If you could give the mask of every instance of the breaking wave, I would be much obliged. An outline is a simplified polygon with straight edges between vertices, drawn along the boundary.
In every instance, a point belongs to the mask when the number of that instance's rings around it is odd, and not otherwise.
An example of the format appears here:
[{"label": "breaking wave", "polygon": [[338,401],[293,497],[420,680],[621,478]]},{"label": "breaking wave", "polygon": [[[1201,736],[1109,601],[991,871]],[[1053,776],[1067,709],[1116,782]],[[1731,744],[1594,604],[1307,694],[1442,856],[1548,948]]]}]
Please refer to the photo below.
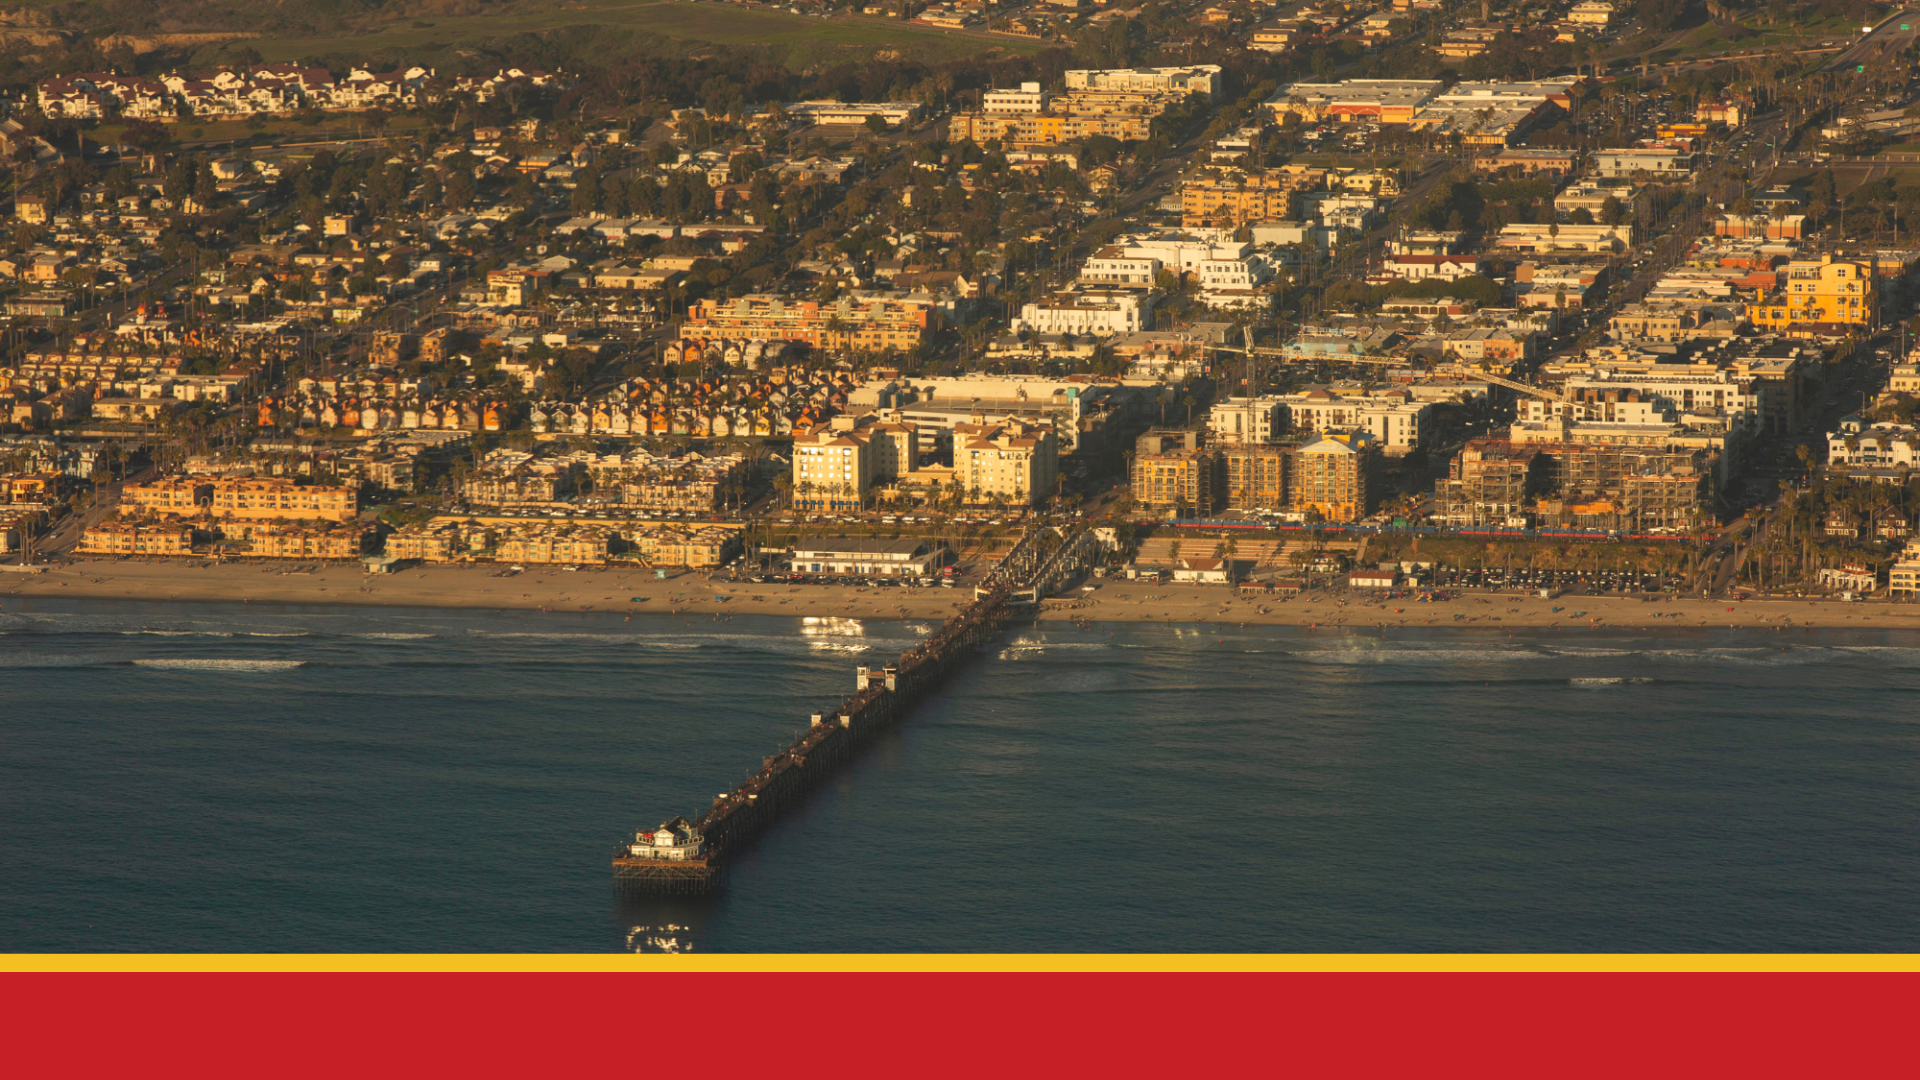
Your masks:
[{"label": "breaking wave", "polygon": [[307,661],[299,660],[264,660],[221,658],[199,659],[137,659],[132,662],[136,666],[168,670],[198,670],[244,672],[270,672],[287,670],[304,666]]}]

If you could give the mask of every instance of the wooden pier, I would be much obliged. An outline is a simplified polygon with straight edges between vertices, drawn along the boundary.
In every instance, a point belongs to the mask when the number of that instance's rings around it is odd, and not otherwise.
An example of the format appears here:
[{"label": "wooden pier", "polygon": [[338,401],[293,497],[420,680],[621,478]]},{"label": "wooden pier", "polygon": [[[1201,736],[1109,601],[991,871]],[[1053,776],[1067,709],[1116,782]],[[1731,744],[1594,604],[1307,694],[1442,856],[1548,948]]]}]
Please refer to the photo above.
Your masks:
[{"label": "wooden pier", "polygon": [[[1029,602],[1060,582],[1061,555],[1081,566],[1086,550],[1080,535],[1062,537],[1063,545],[1048,553],[1041,538],[1051,530],[1037,529],[1028,533],[977,589],[973,601],[891,665],[857,667],[855,692],[827,711],[812,713],[809,729],[784,750],[763,760],[761,767],[735,789],[716,797],[711,807],[692,823],[706,844],[700,857],[675,861],[631,856],[624,847],[613,859],[614,884],[623,891],[667,895],[702,895],[722,885],[727,858],[886,729],[898,723],[913,706],[952,675],[1010,616],[1021,601]],[[1022,587],[1029,577],[1041,578],[1044,584]]]}]

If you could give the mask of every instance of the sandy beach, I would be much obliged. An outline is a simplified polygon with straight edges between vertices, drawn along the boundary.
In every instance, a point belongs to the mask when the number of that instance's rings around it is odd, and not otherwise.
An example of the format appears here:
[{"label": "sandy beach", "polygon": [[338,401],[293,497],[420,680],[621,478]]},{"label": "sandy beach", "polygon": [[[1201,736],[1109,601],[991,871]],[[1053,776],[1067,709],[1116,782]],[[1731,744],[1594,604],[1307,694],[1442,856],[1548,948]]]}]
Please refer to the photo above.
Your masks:
[{"label": "sandy beach", "polygon": [[[40,574],[0,574],[0,606],[10,597],[66,597],[111,600],[469,607],[672,614],[758,614],[855,618],[940,619],[971,600],[972,587],[912,589],[710,581],[704,573],[680,572],[664,581],[632,569],[534,570],[508,576],[493,566],[422,566],[387,575],[371,575],[354,565],[304,569],[256,563],[200,564],[131,560],[69,562]],[[1047,600],[1038,615],[1043,620],[1238,624],[1360,628],[1433,626],[1593,628],[1728,626],[1765,628],[1850,627],[1920,629],[1920,603],[1772,600],[1722,601],[1571,596],[1550,600],[1519,593],[1466,593],[1448,601],[1379,600],[1348,593],[1241,596],[1221,586],[1166,585],[1106,579],[1075,595]]]}]

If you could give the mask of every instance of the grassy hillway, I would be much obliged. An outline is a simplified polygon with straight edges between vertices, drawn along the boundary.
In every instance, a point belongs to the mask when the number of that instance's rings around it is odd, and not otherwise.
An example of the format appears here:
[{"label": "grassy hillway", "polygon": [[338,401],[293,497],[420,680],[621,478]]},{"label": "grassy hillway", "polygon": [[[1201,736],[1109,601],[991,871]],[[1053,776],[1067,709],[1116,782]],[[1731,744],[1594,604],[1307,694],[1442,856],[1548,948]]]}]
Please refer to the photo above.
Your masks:
[{"label": "grassy hillway", "polygon": [[[1027,53],[1040,50],[1042,43],[1017,38],[948,33],[938,29],[841,18],[823,19],[717,3],[692,3],[681,0],[600,0],[557,7],[535,1],[484,14],[394,18],[357,33],[323,37],[260,37],[249,42],[268,62],[387,49],[426,50],[464,48],[523,34],[537,34],[586,26],[604,27],[643,45],[646,38],[663,38],[678,42],[785,47],[789,63],[839,59],[890,51],[904,58],[936,61],[985,52]],[[618,49],[617,37],[608,44]]]}]

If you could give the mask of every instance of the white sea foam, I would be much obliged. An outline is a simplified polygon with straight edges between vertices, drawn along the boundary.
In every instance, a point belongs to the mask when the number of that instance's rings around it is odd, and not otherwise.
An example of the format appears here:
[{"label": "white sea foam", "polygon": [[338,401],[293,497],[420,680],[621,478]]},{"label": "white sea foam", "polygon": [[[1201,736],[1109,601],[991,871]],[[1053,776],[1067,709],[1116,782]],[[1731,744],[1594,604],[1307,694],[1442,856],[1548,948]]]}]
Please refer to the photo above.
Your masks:
[{"label": "white sea foam", "polygon": [[585,640],[612,643],[627,643],[645,639],[635,635],[556,632],[516,632],[469,630],[469,634],[476,637],[511,639],[552,640],[575,641]]},{"label": "white sea foam", "polygon": [[361,633],[348,635],[355,638],[385,640],[409,640],[430,639],[438,636],[430,633]]},{"label": "white sea foam", "polygon": [[871,646],[866,645],[817,640],[808,643],[811,651],[857,653],[871,651]]},{"label": "white sea foam", "polygon": [[0,653],[0,669],[80,668],[93,666],[98,662],[92,658],[68,655],[38,655],[31,653]]},{"label": "white sea foam", "polygon": [[1020,638],[1007,644],[998,654],[1000,659],[1009,659],[1030,654],[1043,655],[1060,652],[1079,651],[1109,650],[1115,647],[1109,642],[1081,642],[1036,640]]},{"label": "white sea foam", "polygon": [[1347,648],[1308,650],[1295,654],[1309,663],[1343,665],[1409,664],[1461,664],[1498,663],[1555,659],[1548,654],[1530,650],[1499,650],[1417,649],[1395,648],[1365,649]]},{"label": "white sea foam", "polygon": [[801,634],[810,637],[860,637],[866,635],[866,627],[860,620],[836,617],[805,616],[802,621]]},{"label": "white sea foam", "polygon": [[303,666],[307,662],[300,660],[265,660],[222,658],[164,659],[153,658],[132,661],[137,666],[169,670],[199,670],[245,672],[269,672],[286,670]]}]

